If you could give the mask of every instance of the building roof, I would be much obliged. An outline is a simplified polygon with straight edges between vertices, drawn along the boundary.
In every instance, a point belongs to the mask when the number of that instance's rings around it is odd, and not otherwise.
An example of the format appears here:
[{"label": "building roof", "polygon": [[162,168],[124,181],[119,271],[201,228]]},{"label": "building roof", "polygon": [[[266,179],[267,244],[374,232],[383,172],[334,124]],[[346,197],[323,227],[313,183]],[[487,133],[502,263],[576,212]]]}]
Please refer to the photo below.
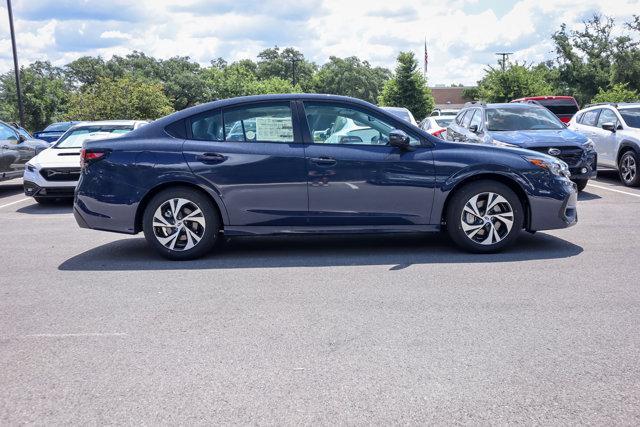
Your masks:
[{"label": "building roof", "polygon": [[466,102],[470,101],[470,99],[464,97],[463,93],[465,89],[469,89],[471,87],[432,87],[431,90],[436,104],[435,108],[462,108]]}]

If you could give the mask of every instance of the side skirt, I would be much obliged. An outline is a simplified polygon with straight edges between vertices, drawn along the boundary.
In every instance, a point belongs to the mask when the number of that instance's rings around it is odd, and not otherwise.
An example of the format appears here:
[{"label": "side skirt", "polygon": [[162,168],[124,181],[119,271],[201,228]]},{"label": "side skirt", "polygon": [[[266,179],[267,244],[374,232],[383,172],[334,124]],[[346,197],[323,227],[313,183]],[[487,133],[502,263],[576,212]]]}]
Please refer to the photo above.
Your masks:
[{"label": "side skirt", "polygon": [[385,226],[364,226],[360,227],[348,226],[306,227],[290,227],[284,228],[281,226],[225,226],[223,231],[226,236],[276,235],[313,234],[391,234],[408,233],[439,232],[442,226],[438,224],[436,225],[407,225]]}]

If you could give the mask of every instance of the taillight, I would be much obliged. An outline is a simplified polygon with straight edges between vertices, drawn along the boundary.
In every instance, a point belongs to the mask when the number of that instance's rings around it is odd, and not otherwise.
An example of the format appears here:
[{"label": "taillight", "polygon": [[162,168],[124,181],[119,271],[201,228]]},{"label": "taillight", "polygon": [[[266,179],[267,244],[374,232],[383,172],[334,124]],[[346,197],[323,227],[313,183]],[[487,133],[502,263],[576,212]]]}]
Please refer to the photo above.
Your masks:
[{"label": "taillight", "polygon": [[93,150],[89,151],[83,148],[80,153],[80,163],[81,169],[84,169],[91,163],[101,159],[106,155],[106,151],[95,151]]},{"label": "taillight", "polygon": [[444,137],[443,133],[446,132],[446,127],[445,129],[441,129],[436,131],[432,133],[432,135],[438,137],[442,139],[444,139]]}]

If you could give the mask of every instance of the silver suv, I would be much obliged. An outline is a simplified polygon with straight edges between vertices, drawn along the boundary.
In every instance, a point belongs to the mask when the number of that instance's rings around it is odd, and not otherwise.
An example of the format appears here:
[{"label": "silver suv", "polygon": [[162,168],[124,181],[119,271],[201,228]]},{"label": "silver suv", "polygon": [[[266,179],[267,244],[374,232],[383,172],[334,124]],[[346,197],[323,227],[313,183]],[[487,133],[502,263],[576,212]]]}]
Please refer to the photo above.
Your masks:
[{"label": "silver suv", "polygon": [[575,114],[568,125],[572,129],[585,135],[593,141],[598,155],[598,167],[617,169],[623,183],[628,186],[640,186],[640,103],[604,103],[591,105]]}]

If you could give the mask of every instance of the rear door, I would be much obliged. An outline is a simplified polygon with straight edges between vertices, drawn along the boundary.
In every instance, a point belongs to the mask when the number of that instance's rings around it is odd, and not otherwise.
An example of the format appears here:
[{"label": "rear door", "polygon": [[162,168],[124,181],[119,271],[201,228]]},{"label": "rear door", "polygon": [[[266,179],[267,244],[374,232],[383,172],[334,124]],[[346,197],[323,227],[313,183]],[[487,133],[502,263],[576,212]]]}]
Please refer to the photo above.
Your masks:
[{"label": "rear door", "polygon": [[300,131],[290,101],[254,103],[202,113],[187,120],[187,139],[183,146],[183,153],[192,171],[217,190],[225,205],[231,226],[298,226],[307,224],[308,204],[305,157]]},{"label": "rear door", "polygon": [[[412,135],[411,127],[400,121],[359,106],[334,102],[305,102],[303,106],[309,128],[305,129],[308,176],[309,210],[309,221],[312,226],[399,226],[429,224],[434,190],[434,169],[431,148],[428,142],[423,143],[418,135]],[[411,150],[402,149],[388,145],[389,132],[395,128],[403,129],[411,138]]]}]

